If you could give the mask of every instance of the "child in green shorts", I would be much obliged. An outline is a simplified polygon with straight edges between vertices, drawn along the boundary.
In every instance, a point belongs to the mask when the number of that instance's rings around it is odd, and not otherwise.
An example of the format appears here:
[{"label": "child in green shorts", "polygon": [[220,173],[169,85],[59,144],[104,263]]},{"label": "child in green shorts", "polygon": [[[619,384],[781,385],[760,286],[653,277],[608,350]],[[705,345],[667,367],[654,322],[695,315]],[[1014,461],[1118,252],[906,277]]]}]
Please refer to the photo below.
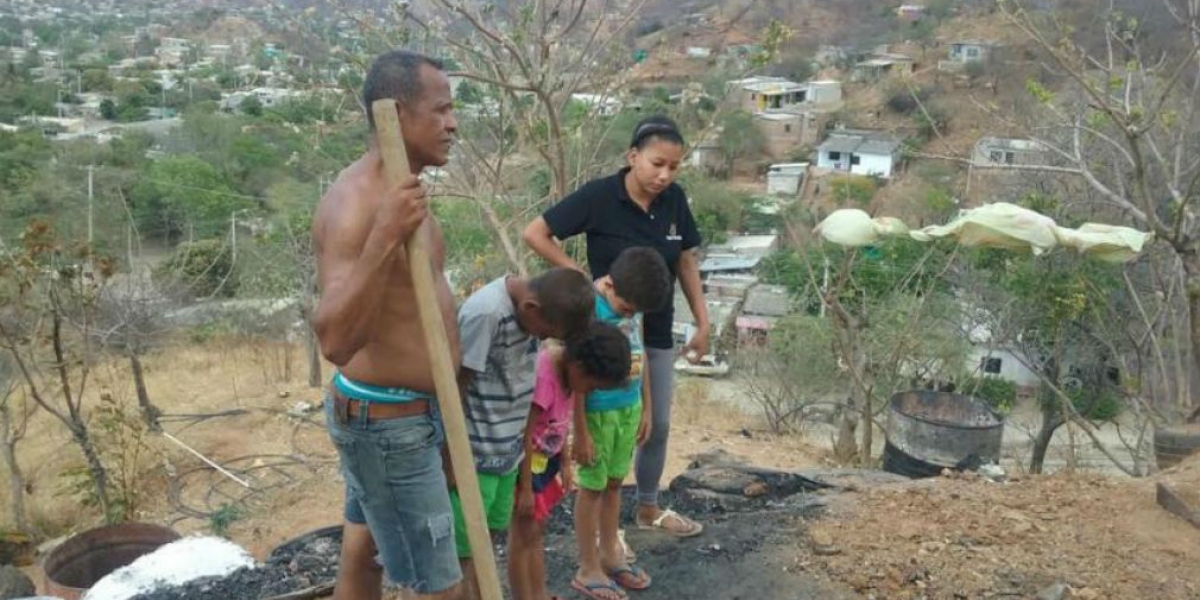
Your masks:
[{"label": "child in green shorts", "polygon": [[[460,308],[458,318],[462,351],[462,367],[459,375],[468,435],[473,454],[488,528],[495,532],[507,530],[512,517],[519,466],[524,455],[526,425],[531,411],[539,340],[547,338],[567,339],[584,332],[591,321],[594,308],[593,288],[585,275],[569,269],[554,268],[532,279],[507,276],[494,280],[471,295]],[[479,598],[478,587],[470,561],[470,547],[457,489],[450,492],[455,518],[455,537],[458,554],[467,583],[467,598]]]},{"label": "child in green shorts", "polygon": [[651,403],[642,401],[648,385],[642,337],[642,312],[658,310],[670,297],[672,290],[667,265],[659,253],[649,247],[632,247],[623,251],[612,264],[608,274],[596,280],[595,316],[597,320],[614,325],[630,339],[631,367],[628,384],[614,389],[598,390],[576,398],[574,455],[577,463],[576,476],[578,488],[575,511],[575,527],[580,565],[572,582],[573,589],[594,600],[618,600],[625,597],[625,590],[640,590],[648,588],[652,580],[644,570],[629,564],[618,536],[622,484],[630,471],[635,447],[649,436]]}]

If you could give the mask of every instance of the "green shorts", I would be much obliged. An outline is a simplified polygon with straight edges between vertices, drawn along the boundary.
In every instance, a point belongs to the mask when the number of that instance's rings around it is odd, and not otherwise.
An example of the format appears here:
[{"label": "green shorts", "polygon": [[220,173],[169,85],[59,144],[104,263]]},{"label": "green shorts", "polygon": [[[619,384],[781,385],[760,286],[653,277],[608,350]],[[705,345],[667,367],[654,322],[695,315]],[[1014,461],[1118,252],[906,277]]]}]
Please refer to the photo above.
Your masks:
[{"label": "green shorts", "polygon": [[[477,474],[485,516],[489,531],[505,531],[511,523],[515,501],[515,490],[519,469],[515,469],[508,474],[500,475],[481,473]],[[458,557],[468,559],[471,555],[469,540],[461,503],[457,489],[449,491],[454,518],[456,548]]]},{"label": "green shorts", "polygon": [[639,426],[642,414],[642,406],[640,401],[632,406],[613,410],[592,412],[586,412],[586,424],[594,446],[594,462],[591,466],[578,465],[575,470],[577,485],[582,489],[596,491],[604,490],[610,480],[624,480],[630,471]]}]

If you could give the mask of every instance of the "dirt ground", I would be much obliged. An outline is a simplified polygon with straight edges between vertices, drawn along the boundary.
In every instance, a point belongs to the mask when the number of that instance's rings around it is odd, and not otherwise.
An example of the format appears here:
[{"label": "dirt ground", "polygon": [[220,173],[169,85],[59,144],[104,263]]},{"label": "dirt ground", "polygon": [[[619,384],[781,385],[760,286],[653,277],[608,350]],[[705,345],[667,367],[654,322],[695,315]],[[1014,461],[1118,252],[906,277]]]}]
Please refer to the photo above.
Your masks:
[{"label": "dirt ground", "polygon": [[[1031,477],[999,484],[973,477],[940,478],[846,495],[847,502],[831,503],[829,513],[809,531],[810,549],[798,559],[805,569],[822,579],[845,582],[861,593],[881,598],[938,598],[1031,597],[1056,585],[1065,585],[1073,598],[1124,598],[1189,599],[1200,597],[1200,531],[1163,511],[1155,502],[1154,479],[1168,477],[1200,486],[1200,457],[1185,465],[1146,480],[1114,479],[1096,475]],[[821,552],[813,551],[823,543],[833,546]]]},{"label": "dirt ground", "polygon": [[[1071,587],[1078,598],[1200,598],[1200,532],[1156,507],[1153,480],[1058,475],[1003,483],[948,478],[823,494],[825,511],[816,513],[800,493],[794,500],[747,511],[700,511],[709,529],[699,538],[682,541],[630,530],[629,541],[655,579],[654,590],[636,595],[643,599],[696,597],[794,600],[798,598],[951,598],[1030,597],[1058,582]],[[261,559],[285,540],[339,522],[342,491],[335,458],[320,413],[288,416],[297,402],[319,403],[321,394],[305,386],[300,350],[245,342],[184,345],[148,358],[149,392],[166,414],[165,430],[249,484],[249,489],[207,467],[186,450],[158,435],[146,439],[150,451],[142,459],[140,520],[169,524],[181,533],[222,531]],[[755,466],[794,470],[828,467],[825,440],[768,435],[752,415],[715,399],[704,380],[684,379],[678,387],[666,481],[686,470],[695,455],[717,449]],[[32,478],[29,505],[35,523],[51,537],[80,531],[98,523],[96,514],[65,494],[60,470],[80,464],[67,436],[42,416],[19,452]],[[573,558],[573,539],[565,532],[548,539],[555,589],[565,593]],[[89,395],[108,393],[131,404],[134,396],[119,367],[99,369]],[[1199,459],[1183,467],[1186,471],[1160,475],[1200,486]]]}]

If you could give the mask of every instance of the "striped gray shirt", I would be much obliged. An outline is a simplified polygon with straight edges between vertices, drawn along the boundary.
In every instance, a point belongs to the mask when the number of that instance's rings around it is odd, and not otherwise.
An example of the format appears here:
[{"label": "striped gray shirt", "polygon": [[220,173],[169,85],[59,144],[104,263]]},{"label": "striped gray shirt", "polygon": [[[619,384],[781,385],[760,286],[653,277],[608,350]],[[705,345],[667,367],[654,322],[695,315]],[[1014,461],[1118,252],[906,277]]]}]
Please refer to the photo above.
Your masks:
[{"label": "striped gray shirt", "polygon": [[505,285],[506,276],[489,283],[470,296],[459,309],[458,318],[462,347],[462,366],[474,372],[464,398],[467,429],[477,469],[481,473],[506,474],[516,468],[523,457],[524,433],[532,403],[538,340],[521,329],[518,324],[514,305]]}]

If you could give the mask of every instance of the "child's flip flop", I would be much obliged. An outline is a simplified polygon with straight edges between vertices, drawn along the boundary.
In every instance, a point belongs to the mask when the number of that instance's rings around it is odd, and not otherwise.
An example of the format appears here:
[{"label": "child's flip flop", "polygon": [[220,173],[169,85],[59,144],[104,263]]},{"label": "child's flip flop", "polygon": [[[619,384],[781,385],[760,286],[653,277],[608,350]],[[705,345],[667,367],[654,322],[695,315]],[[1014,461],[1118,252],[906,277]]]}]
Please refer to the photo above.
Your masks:
[{"label": "child's flip flop", "polygon": [[608,575],[620,586],[628,590],[635,591],[645,590],[650,587],[652,580],[646,571],[640,567],[636,566],[625,566],[612,569],[607,571]]},{"label": "child's flip flop", "polygon": [[[576,578],[572,580],[571,586],[574,590],[586,596],[592,600],[615,600],[626,600],[627,594],[618,585],[611,581],[603,583],[589,584],[583,583]],[[599,591],[605,591],[609,592],[610,596],[600,596]]]}]

